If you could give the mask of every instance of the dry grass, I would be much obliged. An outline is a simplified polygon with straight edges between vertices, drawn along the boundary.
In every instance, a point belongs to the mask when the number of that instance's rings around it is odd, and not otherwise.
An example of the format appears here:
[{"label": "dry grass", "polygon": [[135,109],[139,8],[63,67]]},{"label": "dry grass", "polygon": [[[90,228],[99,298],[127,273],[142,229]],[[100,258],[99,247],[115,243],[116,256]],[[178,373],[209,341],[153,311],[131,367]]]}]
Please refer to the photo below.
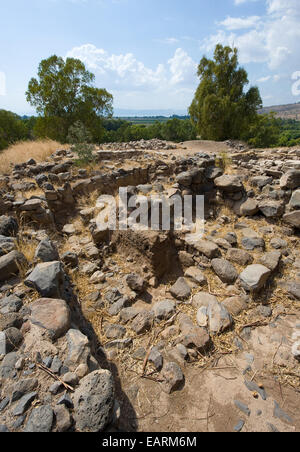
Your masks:
[{"label": "dry grass", "polygon": [[13,165],[25,162],[31,158],[32,158],[38,162],[44,161],[48,157],[54,152],[61,146],[58,142],[50,140],[41,140],[39,141],[27,141],[16,143],[0,153],[0,173],[9,173]]}]

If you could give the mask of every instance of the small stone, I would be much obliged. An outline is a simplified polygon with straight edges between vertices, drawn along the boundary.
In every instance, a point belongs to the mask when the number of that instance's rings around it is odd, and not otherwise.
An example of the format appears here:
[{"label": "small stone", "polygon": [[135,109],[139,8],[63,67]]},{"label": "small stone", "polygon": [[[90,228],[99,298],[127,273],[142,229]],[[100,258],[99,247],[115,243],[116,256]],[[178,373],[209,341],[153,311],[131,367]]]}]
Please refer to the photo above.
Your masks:
[{"label": "small stone", "polygon": [[68,394],[69,393],[66,393],[62,395],[57,402],[57,405],[64,405],[68,408],[72,409],[74,407],[73,402]]},{"label": "small stone", "polygon": [[245,421],[244,420],[240,420],[236,425],[234,428],[234,431],[238,433],[241,432],[241,431],[243,428],[245,424]]},{"label": "small stone", "polygon": [[176,281],[176,283],[170,288],[170,292],[175,299],[181,300],[185,300],[189,298],[191,294],[191,290],[190,286],[186,282],[185,278],[181,277]]},{"label": "small stone", "polygon": [[234,401],[234,402],[237,408],[249,417],[251,413],[250,409],[243,403],[237,400]]},{"label": "small stone", "polygon": [[224,259],[213,259],[211,263],[214,270],[217,275],[221,280],[221,281],[225,283],[230,284],[234,283],[238,277],[238,274],[234,266],[226,260]]},{"label": "small stone", "polygon": [[162,355],[157,348],[158,347],[152,347],[151,351],[149,355],[148,360],[150,362],[154,365],[155,369],[159,371],[162,368],[163,364],[163,357]]},{"label": "small stone", "polygon": [[53,422],[54,414],[52,408],[48,405],[44,405],[33,409],[30,415],[26,425],[23,432],[37,432],[46,433],[51,431]]},{"label": "small stone", "polygon": [[130,288],[131,289],[136,292],[139,293],[143,292],[145,287],[145,280],[140,276],[136,274],[128,274],[126,278],[126,282]]},{"label": "small stone", "polygon": [[176,310],[176,306],[174,302],[170,300],[164,300],[158,302],[154,304],[153,309],[154,315],[157,320],[167,320],[169,319],[175,314]]},{"label": "small stone", "polygon": [[136,316],[131,324],[131,329],[132,329],[138,334],[142,334],[147,331],[150,330],[153,324],[154,316],[153,318],[153,313],[148,311],[142,311]]},{"label": "small stone", "polygon": [[259,264],[255,264],[247,267],[240,275],[240,279],[242,284],[245,289],[250,290],[260,290],[264,286],[268,279],[271,273],[270,269],[264,266]]},{"label": "small stone", "polygon": [[172,362],[170,362],[165,365],[162,371],[162,376],[164,380],[163,387],[166,392],[169,393],[173,392],[179,389],[183,385],[184,381],[184,376],[180,367],[176,363]]},{"label": "small stone", "polygon": [[24,412],[26,412],[30,405],[37,395],[37,393],[35,392],[31,392],[31,393],[24,395],[20,400],[17,405],[12,411],[12,413],[16,416],[18,416],[24,414]]},{"label": "small stone", "polygon": [[72,422],[70,414],[68,410],[65,406],[61,405],[57,405],[54,409],[56,420],[57,431],[60,432],[67,432],[70,428],[72,424]]}]

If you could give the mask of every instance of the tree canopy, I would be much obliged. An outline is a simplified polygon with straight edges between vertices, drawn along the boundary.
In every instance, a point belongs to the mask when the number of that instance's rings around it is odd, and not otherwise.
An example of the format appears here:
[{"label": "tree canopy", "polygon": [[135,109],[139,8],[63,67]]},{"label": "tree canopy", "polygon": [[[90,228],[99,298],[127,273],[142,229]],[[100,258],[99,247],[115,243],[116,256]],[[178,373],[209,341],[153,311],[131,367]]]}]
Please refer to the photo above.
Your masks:
[{"label": "tree canopy", "polygon": [[59,137],[63,142],[66,137],[70,126],[79,120],[83,122],[86,127],[95,129],[95,123],[98,122],[99,117],[108,117],[112,115],[112,106],[113,96],[105,89],[100,89],[93,86],[95,76],[87,70],[83,62],[78,59],[70,58],[64,59],[55,55],[43,60],[42,60],[38,68],[38,78],[32,78],[29,83],[26,95],[27,100],[31,105],[35,107],[40,117],[36,125],[39,136],[48,136],[52,139],[53,131],[59,130]]},{"label": "tree canopy", "polygon": [[198,132],[202,139],[222,141],[228,139],[239,139],[243,137],[249,125],[256,121],[257,117],[257,111],[262,105],[262,101],[258,87],[251,87],[245,93],[245,87],[249,83],[247,73],[243,68],[239,67],[238,58],[238,52],[237,48],[233,48],[219,44],[215,47],[214,59],[202,58],[198,67],[198,75],[200,78],[200,83],[196,91],[194,99],[189,109],[190,116]]}]

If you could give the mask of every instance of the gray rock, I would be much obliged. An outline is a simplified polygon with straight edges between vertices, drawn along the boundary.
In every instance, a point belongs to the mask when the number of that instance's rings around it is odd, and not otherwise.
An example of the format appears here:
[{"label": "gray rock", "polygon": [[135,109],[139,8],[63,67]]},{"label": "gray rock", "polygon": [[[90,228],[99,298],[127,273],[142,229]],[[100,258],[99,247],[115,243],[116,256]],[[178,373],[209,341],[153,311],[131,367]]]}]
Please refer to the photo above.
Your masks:
[{"label": "gray rock", "polygon": [[27,410],[31,404],[32,401],[36,398],[37,394],[37,392],[32,392],[27,394],[26,394],[21,398],[16,406],[12,411],[12,412],[15,416],[19,416],[24,414]]},{"label": "gray rock", "polygon": [[9,432],[11,431],[7,428],[7,427],[6,425],[0,424],[0,433]]},{"label": "gray rock", "polygon": [[108,311],[108,314],[111,316],[115,316],[119,314],[121,310],[122,310],[127,307],[130,303],[130,302],[129,298],[125,296],[125,297],[120,298],[119,300],[113,303],[110,307]]},{"label": "gray rock", "polygon": [[29,287],[36,289],[41,296],[45,298],[60,298],[60,287],[63,282],[64,278],[62,264],[57,261],[49,262],[38,264],[27,278],[25,279],[24,284]]},{"label": "gray rock", "polygon": [[5,397],[0,403],[0,412],[4,411],[5,409],[8,405],[10,401],[9,397]]},{"label": "gray rock", "polygon": [[242,240],[242,245],[246,250],[250,250],[251,251],[256,249],[263,250],[264,250],[265,246],[265,242],[263,238],[257,237],[244,237]]},{"label": "gray rock", "polygon": [[66,265],[72,268],[76,268],[78,266],[79,260],[77,254],[73,252],[68,251],[62,255],[62,262]]},{"label": "gray rock", "polygon": [[286,241],[282,239],[278,238],[274,238],[270,241],[270,245],[275,249],[279,249],[286,248],[288,245]]},{"label": "gray rock", "polygon": [[3,360],[0,366],[0,378],[6,379],[9,378],[16,373],[15,370],[15,365],[19,358],[19,355],[15,352],[11,352],[6,355]]},{"label": "gray rock", "polygon": [[126,323],[131,320],[133,320],[139,313],[141,311],[136,308],[132,307],[127,307],[129,308],[123,308],[120,312],[120,320],[125,323]]},{"label": "gray rock", "polygon": [[170,393],[180,389],[184,382],[184,375],[179,365],[173,362],[168,362],[164,367],[162,371],[162,376],[165,381],[164,382],[162,388],[168,393]]},{"label": "gray rock", "polygon": [[246,216],[251,216],[255,215],[258,211],[258,202],[254,199],[248,198],[240,207],[240,214]]},{"label": "gray rock", "polygon": [[100,432],[104,430],[107,425],[111,422],[113,414],[114,400],[114,388],[112,374],[107,370],[98,370],[88,375],[82,379],[79,386],[76,390],[73,397],[74,403],[74,418],[76,422],[76,430],[80,432]]},{"label": "gray rock", "polygon": [[296,211],[289,213],[285,214],[283,217],[283,221],[287,223],[292,226],[297,227],[295,228],[300,228],[300,210],[296,210]]},{"label": "gray rock", "polygon": [[257,392],[261,397],[263,401],[267,400],[267,395],[264,389],[259,387],[255,382],[251,381],[245,380],[245,385],[249,391],[253,392]]},{"label": "gray rock", "polygon": [[67,334],[68,352],[67,357],[65,361],[65,365],[69,367],[71,371],[75,371],[79,364],[87,364],[88,360],[90,356],[90,351],[89,342],[88,338],[84,335],[78,330],[70,329]]},{"label": "gray rock", "polygon": [[138,334],[142,334],[151,329],[153,324],[154,317],[152,311],[148,311],[144,310],[145,311],[142,311],[136,316],[131,324],[131,329],[137,333]]},{"label": "gray rock", "polygon": [[127,274],[126,281],[127,283],[130,288],[131,289],[136,292],[139,293],[143,292],[143,291],[145,287],[145,283],[144,279],[140,276],[136,274],[129,274],[128,276]]},{"label": "gray rock", "polygon": [[300,187],[300,171],[298,170],[292,170],[290,171],[289,171],[283,175],[280,181],[280,187],[285,190],[288,189],[296,189]]},{"label": "gray rock", "polygon": [[0,257],[0,282],[8,279],[19,274],[20,267],[21,268],[22,268],[26,267],[27,263],[25,256],[23,254],[16,251],[11,251],[11,252],[7,254]]},{"label": "gray rock", "polygon": [[14,313],[18,312],[21,308],[22,308],[23,304],[22,300],[18,297],[14,295],[10,295],[10,296],[3,298],[5,299],[0,300],[0,310],[1,314]]},{"label": "gray rock", "polygon": [[55,356],[52,362],[50,370],[54,373],[58,375],[62,366],[62,363],[60,359],[56,356]]},{"label": "gray rock", "polygon": [[126,328],[123,327],[123,326],[116,324],[107,324],[109,325],[105,325],[104,328],[105,334],[108,339],[120,339],[124,337],[126,333]]},{"label": "gray rock", "polygon": [[294,424],[294,422],[292,418],[280,408],[279,404],[275,401],[274,402],[274,417],[279,419],[290,424]]},{"label": "gray rock", "polygon": [[72,409],[74,407],[73,402],[68,393],[64,393],[59,399],[57,402],[57,405],[63,405],[70,409]]},{"label": "gray rock", "polygon": [[221,252],[219,248],[214,242],[207,240],[199,240],[193,244],[196,249],[201,253],[203,254],[209,259],[217,258],[221,256]]},{"label": "gray rock", "polygon": [[15,243],[13,238],[12,237],[8,237],[1,235],[0,236],[0,257],[7,254],[15,249]]},{"label": "gray rock", "polygon": [[244,188],[240,178],[238,176],[232,175],[224,175],[220,177],[215,179],[214,182],[217,188],[221,190],[221,191],[233,193],[240,192],[244,190]]},{"label": "gray rock", "polygon": [[230,284],[234,283],[238,277],[238,274],[235,268],[231,263],[224,259],[213,259],[211,263],[214,270],[217,275],[221,280],[221,281],[225,283]]},{"label": "gray rock", "polygon": [[266,218],[274,218],[272,219],[280,218],[284,212],[284,206],[282,203],[274,201],[270,201],[266,200],[268,201],[263,201],[259,203],[259,208],[260,210]]},{"label": "gray rock", "polygon": [[41,241],[38,246],[35,253],[35,258],[40,260],[43,262],[48,262],[59,261],[59,254],[57,249],[53,242],[48,238]]},{"label": "gray rock", "polygon": [[243,428],[245,424],[245,421],[243,420],[239,420],[239,422],[235,425],[234,430],[234,431],[238,433],[241,432],[241,431]]},{"label": "gray rock", "polygon": [[159,351],[157,347],[152,347],[151,351],[148,358],[148,361],[154,365],[155,369],[159,371],[162,368],[163,364],[163,357],[161,353]]},{"label": "gray rock", "polygon": [[247,267],[240,275],[240,279],[243,286],[246,290],[252,290],[256,291],[261,289],[267,281],[271,273],[270,269],[264,266],[259,264],[255,264]]},{"label": "gray rock", "polygon": [[300,190],[297,190],[293,192],[291,199],[289,204],[291,208],[297,210],[295,209],[300,209]]},{"label": "gray rock", "polygon": [[235,248],[232,248],[227,251],[227,259],[239,265],[246,266],[244,265],[252,264],[252,263],[254,259],[253,258],[247,251]]},{"label": "gray rock", "polygon": [[157,320],[167,320],[169,319],[175,314],[176,310],[176,306],[174,302],[170,300],[164,300],[158,302],[154,304],[153,309],[154,315]]},{"label": "gray rock", "polygon": [[12,217],[3,215],[4,216],[0,216],[0,235],[9,237],[11,236],[15,236],[18,232],[18,224],[16,220]]},{"label": "gray rock", "polygon": [[205,285],[207,283],[207,279],[203,272],[198,268],[193,266],[194,267],[189,267],[185,272],[185,277],[190,279],[197,284],[201,286]]},{"label": "gray rock", "polygon": [[280,262],[281,258],[281,252],[277,251],[273,251],[273,252],[266,253],[259,259],[259,263],[268,268],[272,271],[275,271],[277,268]]},{"label": "gray rock", "polygon": [[243,403],[237,400],[234,401],[234,402],[237,408],[249,417],[251,413],[250,409]]},{"label": "gray rock", "polygon": [[11,391],[11,401],[12,403],[20,399],[25,395],[28,393],[34,392],[32,391],[37,388],[38,384],[38,380],[34,378],[31,378],[27,379],[22,379],[20,380],[12,386]]},{"label": "gray rock", "polygon": [[48,405],[44,405],[33,409],[30,415],[26,425],[23,432],[37,432],[46,433],[51,431],[54,417],[53,409]]},{"label": "gray rock", "polygon": [[189,298],[191,294],[191,290],[190,286],[186,282],[185,278],[181,277],[179,278],[178,278],[175,284],[170,288],[170,292],[174,298],[178,299],[179,300],[185,300]]},{"label": "gray rock", "polygon": [[23,336],[22,333],[16,328],[12,327],[7,329],[6,329],[4,333],[5,333],[6,348],[6,353],[12,352],[16,350],[19,347],[23,340]]},{"label": "gray rock", "polygon": [[57,431],[60,432],[67,432],[70,428],[72,425],[72,421],[71,416],[68,410],[65,406],[61,405],[57,405],[54,409],[55,414]]}]

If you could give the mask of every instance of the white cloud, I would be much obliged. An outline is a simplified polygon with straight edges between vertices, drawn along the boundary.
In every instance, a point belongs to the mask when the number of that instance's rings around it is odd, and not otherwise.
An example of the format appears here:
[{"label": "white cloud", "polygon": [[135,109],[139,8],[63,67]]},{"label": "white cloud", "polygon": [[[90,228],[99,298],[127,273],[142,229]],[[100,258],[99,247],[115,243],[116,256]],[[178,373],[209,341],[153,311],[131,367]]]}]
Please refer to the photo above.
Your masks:
[{"label": "white cloud", "polygon": [[271,78],[271,76],[264,76],[266,77],[262,77],[257,80],[258,83],[263,83],[269,81]]},{"label": "white cloud", "polygon": [[[259,18],[256,16],[251,16],[247,18],[234,18],[230,17],[226,19],[220,24],[221,28],[207,39],[204,44],[204,48],[210,52],[216,43],[220,42],[224,44],[234,45],[239,48],[241,63],[266,63],[271,70],[284,67],[285,70],[290,72],[294,70],[299,66],[300,54],[300,29],[299,25],[300,21],[300,0],[265,0],[266,10],[266,14]],[[242,28],[249,28],[249,31],[243,31]],[[236,1],[236,5],[244,2]]]},{"label": "white cloud", "polygon": [[252,28],[258,24],[260,20],[260,16],[251,16],[244,18],[236,18],[228,16],[224,21],[220,22],[220,25],[224,26],[226,29],[231,30],[235,30]]},{"label": "white cloud", "polygon": [[79,47],[75,47],[67,53],[66,57],[71,57],[78,58],[83,61],[90,70],[95,73],[97,80],[97,85],[105,87],[115,95],[116,103],[119,106],[128,106],[134,100],[134,106],[137,108],[141,107],[148,108],[166,105],[166,98],[169,105],[179,108],[185,108],[191,101],[198,82],[196,71],[197,65],[189,55],[181,48],[177,48],[173,56],[167,62],[158,64],[155,68],[148,67],[131,53],[117,55],[108,53],[107,51],[92,44],[86,44]]}]

